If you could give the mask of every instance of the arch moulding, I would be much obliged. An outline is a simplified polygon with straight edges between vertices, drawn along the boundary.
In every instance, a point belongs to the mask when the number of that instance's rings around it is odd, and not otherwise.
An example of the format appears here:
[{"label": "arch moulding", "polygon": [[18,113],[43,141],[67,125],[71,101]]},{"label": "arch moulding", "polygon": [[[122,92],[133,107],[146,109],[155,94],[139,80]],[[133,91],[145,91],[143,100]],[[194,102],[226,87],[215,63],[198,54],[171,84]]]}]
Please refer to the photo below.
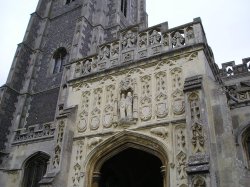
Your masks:
[{"label": "arch moulding", "polygon": [[167,148],[163,143],[156,139],[146,135],[137,133],[137,132],[126,130],[119,133],[109,138],[101,143],[91,151],[88,155],[84,164],[85,172],[86,173],[85,178],[85,186],[92,187],[98,187],[98,182],[100,175],[100,171],[103,164],[108,160],[119,153],[129,148],[132,148],[144,151],[155,156],[161,160],[162,165],[161,169],[163,177],[163,181],[164,187],[169,187],[170,183],[169,176],[169,170],[170,170],[168,154],[171,154]]}]

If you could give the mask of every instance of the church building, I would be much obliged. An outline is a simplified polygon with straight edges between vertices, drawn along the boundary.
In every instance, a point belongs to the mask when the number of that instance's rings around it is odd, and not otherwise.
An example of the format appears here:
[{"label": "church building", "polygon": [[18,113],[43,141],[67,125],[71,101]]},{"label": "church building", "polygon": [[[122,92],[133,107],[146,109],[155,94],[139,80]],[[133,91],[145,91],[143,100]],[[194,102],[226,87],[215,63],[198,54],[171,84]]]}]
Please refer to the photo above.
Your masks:
[{"label": "church building", "polygon": [[250,58],[244,58],[241,64],[236,65],[234,61],[223,63],[221,70],[215,62],[212,50],[209,46],[202,23],[200,18],[195,18],[190,22],[171,29],[166,22],[148,28],[148,16],[146,12],[146,0],[39,0],[36,10],[31,16],[23,41],[18,45],[6,84],[0,86],[0,187],[247,187],[250,183]]}]

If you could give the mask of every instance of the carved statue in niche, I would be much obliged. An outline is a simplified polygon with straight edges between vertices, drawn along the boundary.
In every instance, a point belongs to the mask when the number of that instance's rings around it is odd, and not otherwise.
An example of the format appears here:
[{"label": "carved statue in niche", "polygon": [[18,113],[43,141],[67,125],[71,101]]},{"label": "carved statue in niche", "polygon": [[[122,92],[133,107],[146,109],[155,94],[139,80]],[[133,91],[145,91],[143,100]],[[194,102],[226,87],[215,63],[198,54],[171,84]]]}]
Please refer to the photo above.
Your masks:
[{"label": "carved statue in niche", "polygon": [[137,112],[137,102],[138,98],[136,93],[135,92],[135,84],[134,79],[130,78],[132,77],[128,77],[126,78],[120,82],[120,100],[118,103],[119,110],[120,116],[120,120],[123,121],[133,121],[136,116]]},{"label": "carved statue in niche", "polygon": [[130,120],[133,119],[133,100],[132,93],[129,89],[129,91],[125,92],[122,93],[121,96],[119,108],[120,108],[120,118],[124,120],[126,119]]}]

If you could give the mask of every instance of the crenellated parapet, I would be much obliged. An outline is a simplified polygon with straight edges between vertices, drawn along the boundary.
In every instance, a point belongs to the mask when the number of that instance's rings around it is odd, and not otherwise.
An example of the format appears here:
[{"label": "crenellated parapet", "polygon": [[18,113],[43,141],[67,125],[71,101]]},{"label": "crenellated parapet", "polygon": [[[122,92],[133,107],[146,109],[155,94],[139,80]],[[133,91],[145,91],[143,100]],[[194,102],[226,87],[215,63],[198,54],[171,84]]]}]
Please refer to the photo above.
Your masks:
[{"label": "crenellated parapet", "polygon": [[233,78],[247,74],[250,72],[250,57],[242,59],[242,63],[240,64],[235,65],[235,61],[225,62],[227,63],[222,63],[222,68],[220,70],[220,76],[223,78]]},{"label": "crenellated parapet", "polygon": [[120,66],[122,66],[151,57],[165,53],[169,52],[173,52],[180,49],[197,44],[205,44],[207,43],[204,31],[202,25],[201,21],[198,17],[192,22],[175,28],[169,29],[167,22],[149,28],[145,30],[140,31],[139,27],[138,25],[130,27],[124,30],[120,31],[118,39],[108,43],[103,44],[98,47],[98,53],[76,61],[71,64],[74,68],[74,78],[78,78],[86,76],[92,74],[100,72]]}]

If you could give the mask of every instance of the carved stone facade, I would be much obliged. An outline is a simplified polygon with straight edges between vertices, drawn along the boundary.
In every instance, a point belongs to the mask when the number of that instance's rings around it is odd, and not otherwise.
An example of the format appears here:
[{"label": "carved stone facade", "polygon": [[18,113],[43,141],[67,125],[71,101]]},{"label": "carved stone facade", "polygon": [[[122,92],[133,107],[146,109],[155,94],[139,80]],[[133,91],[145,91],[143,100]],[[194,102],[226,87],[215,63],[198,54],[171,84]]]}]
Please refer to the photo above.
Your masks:
[{"label": "carved stone facade", "polygon": [[[70,1],[62,0],[40,0],[35,14],[33,14],[23,43],[19,45],[7,83],[0,90],[0,187],[24,186],[29,179],[35,182],[29,186],[52,187],[113,187],[117,186],[138,187],[152,186],[157,187],[244,187],[249,185],[250,151],[250,87],[249,58],[243,59],[243,64],[237,65],[233,62],[225,63],[220,70],[215,63],[212,51],[208,45],[200,18],[196,18],[191,22],[175,28],[168,28],[168,22],[147,28],[147,15],[145,11],[145,0]],[[39,171],[45,171],[45,173],[29,175],[30,171]],[[60,56],[60,51],[67,52]],[[39,163],[32,166],[28,163]]]}]

